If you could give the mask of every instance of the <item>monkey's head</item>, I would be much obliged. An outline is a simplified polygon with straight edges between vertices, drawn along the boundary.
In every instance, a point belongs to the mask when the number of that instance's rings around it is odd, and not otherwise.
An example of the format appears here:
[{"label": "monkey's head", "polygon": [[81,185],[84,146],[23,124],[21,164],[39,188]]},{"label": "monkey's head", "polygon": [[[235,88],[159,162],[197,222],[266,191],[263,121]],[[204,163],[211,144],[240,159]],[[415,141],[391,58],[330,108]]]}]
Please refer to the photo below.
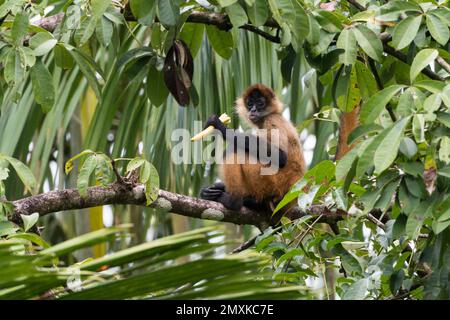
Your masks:
[{"label": "monkey's head", "polygon": [[245,120],[255,125],[261,124],[263,122],[264,118],[273,113],[281,113],[282,110],[280,101],[277,98],[273,90],[266,86],[261,84],[256,84],[249,87],[236,102],[236,109],[240,116]]}]

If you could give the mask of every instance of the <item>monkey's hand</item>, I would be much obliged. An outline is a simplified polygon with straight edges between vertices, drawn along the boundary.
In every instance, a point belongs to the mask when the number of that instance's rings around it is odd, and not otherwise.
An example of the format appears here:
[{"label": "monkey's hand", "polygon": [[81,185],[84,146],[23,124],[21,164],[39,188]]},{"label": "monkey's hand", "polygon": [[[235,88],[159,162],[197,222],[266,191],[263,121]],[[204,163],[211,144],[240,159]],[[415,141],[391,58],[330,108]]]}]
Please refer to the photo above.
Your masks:
[{"label": "monkey's hand", "polygon": [[202,188],[200,191],[200,198],[207,200],[213,201],[217,201],[217,199],[221,197],[225,192],[225,188],[224,184],[219,182],[211,186],[206,188]]},{"label": "monkey's hand", "polygon": [[202,139],[205,136],[211,133],[215,129],[219,130],[224,138],[225,138],[226,130],[225,124],[231,123],[231,119],[227,114],[223,113],[219,118],[216,114],[210,116],[206,122],[203,131],[191,138],[191,141],[194,141]]},{"label": "monkey's hand", "polygon": [[217,182],[213,186],[201,189],[200,193],[200,197],[206,200],[218,202],[223,204],[227,209],[238,211],[243,205],[243,199],[238,196],[234,196],[230,194],[225,191],[225,185],[221,182]]}]

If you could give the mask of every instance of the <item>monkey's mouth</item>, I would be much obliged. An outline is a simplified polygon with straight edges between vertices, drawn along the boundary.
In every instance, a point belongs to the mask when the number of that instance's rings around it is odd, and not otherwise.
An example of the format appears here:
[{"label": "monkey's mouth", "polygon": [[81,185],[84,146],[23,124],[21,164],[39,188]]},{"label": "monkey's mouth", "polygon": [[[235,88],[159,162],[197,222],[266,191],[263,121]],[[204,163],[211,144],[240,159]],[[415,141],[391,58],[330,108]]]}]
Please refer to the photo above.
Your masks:
[{"label": "monkey's mouth", "polygon": [[250,113],[249,118],[252,122],[257,122],[259,120],[259,116],[255,114],[251,114]]}]

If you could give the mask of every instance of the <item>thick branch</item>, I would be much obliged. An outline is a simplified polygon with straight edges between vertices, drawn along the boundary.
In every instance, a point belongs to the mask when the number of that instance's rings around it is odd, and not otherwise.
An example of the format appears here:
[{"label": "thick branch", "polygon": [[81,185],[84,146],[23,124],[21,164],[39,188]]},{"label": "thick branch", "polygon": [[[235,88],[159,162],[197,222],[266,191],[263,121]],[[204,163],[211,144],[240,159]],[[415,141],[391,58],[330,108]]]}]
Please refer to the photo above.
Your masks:
[{"label": "thick branch", "polygon": [[[99,186],[89,188],[87,196],[83,198],[76,189],[57,190],[13,201],[14,209],[12,220],[20,223],[20,214],[28,215],[37,212],[42,216],[55,212],[86,208],[113,204],[146,206],[146,201],[144,190],[144,186],[139,184],[133,187],[129,187],[118,182],[105,187]],[[199,199],[166,191],[160,189],[158,199],[149,206],[185,216],[196,218],[228,222],[241,225],[253,225],[263,229],[270,224],[270,214],[256,212],[243,207],[240,211],[228,210],[220,203]],[[334,223],[347,213],[339,211],[335,212],[324,206],[317,205],[310,208],[307,213],[295,208],[289,211],[288,217],[292,219],[299,218],[307,214],[315,216],[322,215],[321,222]]]},{"label": "thick branch", "polygon": [[[197,23],[216,26],[218,29],[228,31],[233,27],[227,14],[194,11],[187,16],[186,22]],[[53,32],[58,24],[62,21],[65,14],[61,12],[56,15],[43,18],[37,21],[35,25],[39,26],[50,32]],[[244,29],[259,35],[270,41],[276,43],[280,43],[280,38],[264,31],[250,24],[246,24],[238,28]],[[278,23],[270,17],[263,26],[273,28],[279,28]],[[129,10],[125,10],[124,14],[127,21],[136,21],[136,19]]]}]

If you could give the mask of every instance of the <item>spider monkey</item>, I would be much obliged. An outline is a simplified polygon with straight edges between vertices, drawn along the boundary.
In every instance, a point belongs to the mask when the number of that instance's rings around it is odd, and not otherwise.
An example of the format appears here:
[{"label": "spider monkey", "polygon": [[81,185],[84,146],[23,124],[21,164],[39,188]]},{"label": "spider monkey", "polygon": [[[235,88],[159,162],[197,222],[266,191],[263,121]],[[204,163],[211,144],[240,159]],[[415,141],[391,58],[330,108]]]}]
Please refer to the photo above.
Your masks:
[{"label": "spider monkey", "polygon": [[[306,167],[301,144],[296,130],[289,120],[285,119],[282,115],[282,104],[271,88],[261,84],[256,84],[249,87],[235,103],[236,110],[242,120],[256,128],[257,135],[228,130],[215,114],[207,120],[205,127],[212,126],[219,131],[226,142],[231,143],[231,147],[226,150],[226,158],[221,167],[220,174],[223,182],[219,182],[210,187],[201,189],[200,196],[201,198],[222,203],[227,209],[238,210],[243,206],[264,211],[273,211],[274,206],[282,199],[292,185],[304,175]],[[275,174],[261,175],[262,170],[270,165],[277,169]],[[243,155],[246,161],[237,161],[239,155]],[[251,164],[250,158],[256,159]]]}]

